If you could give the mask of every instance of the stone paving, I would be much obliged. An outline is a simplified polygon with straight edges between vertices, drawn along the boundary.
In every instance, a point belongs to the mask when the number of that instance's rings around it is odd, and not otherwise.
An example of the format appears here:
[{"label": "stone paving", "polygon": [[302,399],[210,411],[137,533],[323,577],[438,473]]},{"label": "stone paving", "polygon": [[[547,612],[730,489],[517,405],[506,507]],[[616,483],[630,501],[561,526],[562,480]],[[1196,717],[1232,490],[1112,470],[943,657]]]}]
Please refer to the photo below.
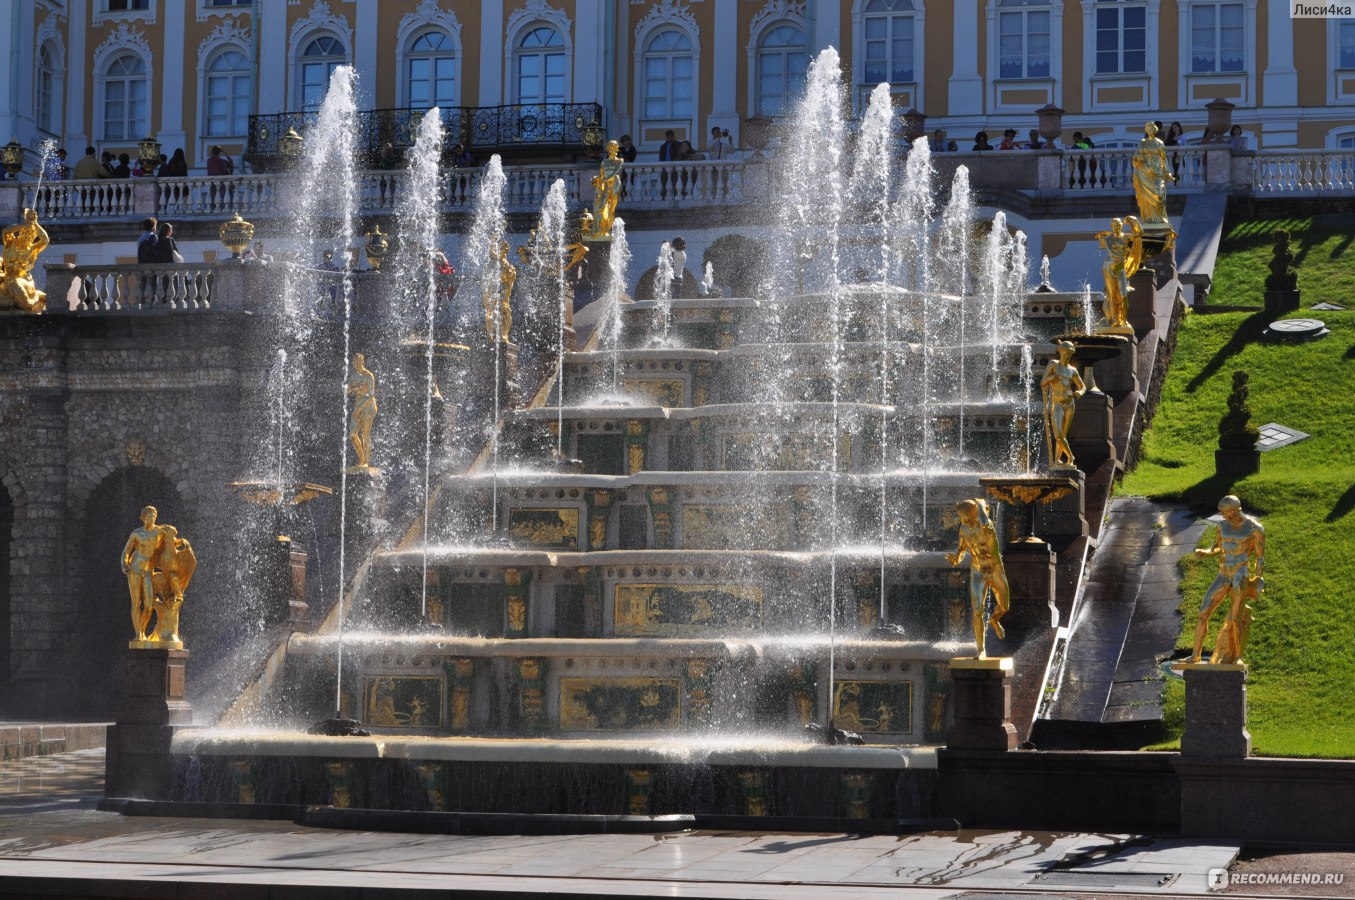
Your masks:
[{"label": "stone paving", "polygon": [[1238,844],[1118,835],[1022,832],[937,832],[913,835],[779,834],[708,831],[658,835],[510,836],[418,835],[306,828],[290,822],[126,817],[94,810],[102,788],[102,752],[85,751],[0,764],[0,896],[39,883],[73,885],[137,881],[177,885],[175,896],[255,896],[251,885],[269,885],[267,896],[320,896],[331,888],[362,889],[361,896],[379,896],[381,889],[547,893],[583,895],[781,898],[801,896],[829,898],[901,896],[939,900],[973,892],[1016,890],[1027,896],[1081,896],[1088,892],[1177,896],[1207,893],[1207,870],[1229,866],[1238,854]]}]

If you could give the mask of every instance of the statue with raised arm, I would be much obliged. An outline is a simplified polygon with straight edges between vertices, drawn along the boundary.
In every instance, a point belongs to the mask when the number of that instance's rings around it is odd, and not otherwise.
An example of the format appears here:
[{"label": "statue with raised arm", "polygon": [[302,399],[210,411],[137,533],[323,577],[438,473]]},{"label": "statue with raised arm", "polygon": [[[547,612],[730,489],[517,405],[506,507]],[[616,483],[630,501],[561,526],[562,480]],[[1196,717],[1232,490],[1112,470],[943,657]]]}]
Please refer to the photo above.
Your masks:
[{"label": "statue with raised arm", "polygon": [[592,232],[587,236],[592,240],[609,240],[621,191],[621,173],[624,162],[619,156],[619,143],[612,139],[606,143],[606,156],[601,160],[599,172],[592,180],[595,196],[592,215],[594,220]]},{"label": "statue with raised arm", "polygon": [[38,314],[45,310],[47,294],[37,289],[31,273],[39,256],[50,244],[49,236],[39,223],[36,211],[25,208],[20,223],[8,226],[0,232],[0,309],[14,309]]},{"label": "statue with raised arm", "polygon": [[[960,520],[957,552],[945,556],[951,566],[959,566],[967,554],[970,568],[969,591],[972,625],[977,646],[977,658],[986,658],[986,630],[990,625],[999,639],[1005,638],[1005,630],[999,621],[1009,609],[1010,591],[1000,551],[999,541],[985,500],[981,498],[960,500],[955,506]],[[994,599],[994,611],[991,617],[986,616],[987,595],[991,592]]]},{"label": "statue with raised arm", "polygon": [[1068,341],[1061,341],[1056,344],[1058,356],[1049,362],[1040,383],[1044,402],[1046,431],[1050,465],[1054,468],[1074,468],[1074,459],[1068,441],[1068,434],[1074,415],[1076,403],[1086,392],[1086,387],[1077,368],[1071,361],[1076,347]]},{"label": "statue with raised arm", "polygon": [[364,473],[379,474],[370,464],[372,447],[371,436],[375,417],[378,409],[375,395],[376,381],[373,373],[366,367],[364,354],[358,353],[353,355],[352,366],[353,374],[347,384],[347,395],[353,397],[353,406],[349,421],[349,438],[357,462],[346,470],[348,474]]},{"label": "statue with raised arm", "polygon": [[1263,572],[1265,541],[1265,530],[1258,520],[1244,514],[1238,497],[1229,494],[1220,500],[1218,508],[1223,518],[1213,545],[1207,549],[1196,549],[1196,556],[1218,556],[1220,570],[1202,600],[1197,621],[1191,663],[1200,663],[1211,616],[1221,604],[1228,602],[1228,612],[1217,637],[1210,663],[1241,664],[1253,618],[1248,600],[1258,600],[1264,588]]},{"label": "statue with raised arm", "polygon": [[1131,291],[1130,280],[1140,267],[1143,259],[1143,232],[1139,222],[1133,215],[1123,219],[1115,218],[1111,220],[1109,230],[1097,233],[1097,240],[1108,254],[1103,266],[1105,293],[1103,311],[1107,324],[1102,332],[1116,334],[1133,334],[1133,328],[1127,322],[1127,299]]},{"label": "statue with raised arm", "polygon": [[482,289],[482,299],[487,335],[490,342],[508,343],[512,321],[511,298],[517,276],[517,269],[508,259],[509,243],[501,238],[497,245],[491,248],[490,262],[498,268],[498,280],[487,279]]},{"label": "statue with raised arm", "polygon": [[1158,127],[1151,121],[1145,124],[1145,134],[1132,158],[1133,182],[1141,222],[1147,230],[1170,230],[1166,212],[1166,199],[1167,183],[1176,180],[1168,160],[1163,141],[1157,137]]}]

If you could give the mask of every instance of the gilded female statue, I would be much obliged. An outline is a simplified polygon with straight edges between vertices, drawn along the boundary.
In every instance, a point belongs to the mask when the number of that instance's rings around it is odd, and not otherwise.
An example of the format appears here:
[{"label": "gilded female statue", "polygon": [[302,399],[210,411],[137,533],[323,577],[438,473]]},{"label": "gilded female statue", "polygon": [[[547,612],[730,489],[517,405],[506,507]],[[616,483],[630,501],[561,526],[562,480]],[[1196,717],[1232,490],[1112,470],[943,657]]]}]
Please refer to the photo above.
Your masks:
[{"label": "gilded female statue", "polygon": [[25,208],[21,223],[6,227],[0,234],[0,242],[4,246],[0,251],[0,309],[11,308],[39,314],[45,310],[46,294],[37,289],[31,274],[39,256],[50,244],[49,236],[38,222],[36,211]]},{"label": "gilded female statue", "polygon": [[516,282],[517,270],[508,259],[509,246],[507,241],[501,239],[496,246],[491,248],[490,262],[497,266],[499,274],[497,285],[491,280],[487,280],[482,290],[482,299],[487,335],[490,342],[508,343],[512,321],[511,296]]},{"label": "gilded female statue", "polygon": [[1155,123],[1149,121],[1145,126],[1145,135],[1132,159],[1134,189],[1142,224],[1152,230],[1156,226],[1160,228],[1169,227],[1166,212],[1166,187],[1168,182],[1177,180],[1170,167],[1163,142],[1156,136],[1158,130]]},{"label": "gilded female statue", "polygon": [[[1105,296],[1103,311],[1107,324],[1105,333],[1132,333],[1133,329],[1127,322],[1127,298],[1132,289],[1128,281],[1138,270],[1142,261],[1143,247],[1143,231],[1139,222],[1133,215],[1122,219],[1116,218],[1111,220],[1110,229],[1097,234],[1098,243],[1107,251],[1107,257],[1103,265],[1103,275],[1105,283]],[[1128,232],[1123,229],[1128,224]]]},{"label": "gilded female statue", "polygon": [[1068,434],[1073,418],[1077,400],[1085,394],[1086,388],[1077,368],[1071,361],[1076,346],[1066,340],[1057,343],[1057,359],[1050,361],[1041,380],[1041,387],[1044,401],[1050,460],[1051,466],[1071,468],[1075,463],[1068,441]]},{"label": "gilded female statue", "polygon": [[[1009,609],[1010,591],[1004,565],[1000,555],[999,541],[985,500],[978,498],[961,500],[955,505],[960,521],[958,545],[956,552],[945,557],[950,565],[959,565],[967,554],[970,568],[969,589],[972,625],[977,647],[977,658],[986,658],[986,629],[990,625],[999,639],[1005,638],[1005,630],[999,621]],[[989,592],[993,594],[995,605],[993,615],[985,620],[986,599]]]},{"label": "gilded female statue", "polygon": [[619,143],[612,139],[606,143],[606,156],[601,162],[599,172],[592,181],[595,192],[593,212],[594,225],[590,238],[594,240],[609,239],[621,190],[621,171],[624,163],[619,156]]},{"label": "gilded female statue", "polygon": [[356,457],[356,464],[347,470],[349,474],[364,472],[376,474],[378,470],[373,469],[370,464],[372,444],[371,435],[375,416],[378,410],[375,394],[376,383],[374,375],[365,365],[365,354],[358,353],[353,356],[352,367],[354,373],[347,386],[347,393],[354,398],[349,425],[349,439]]}]

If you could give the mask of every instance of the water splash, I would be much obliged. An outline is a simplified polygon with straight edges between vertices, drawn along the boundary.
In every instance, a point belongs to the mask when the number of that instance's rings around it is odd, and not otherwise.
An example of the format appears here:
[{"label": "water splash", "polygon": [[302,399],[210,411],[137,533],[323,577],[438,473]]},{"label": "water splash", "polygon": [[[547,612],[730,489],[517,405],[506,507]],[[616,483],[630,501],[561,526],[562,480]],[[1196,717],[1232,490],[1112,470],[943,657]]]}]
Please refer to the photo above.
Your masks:
[{"label": "water splash", "polygon": [[1046,254],[1042,256],[1040,270],[1040,286],[1052,288],[1050,268],[1050,257]]},{"label": "water splash", "polygon": [[714,270],[712,262],[708,261],[705,262],[703,276],[700,286],[702,296],[711,296],[714,288]]},{"label": "water splash", "polygon": [[667,346],[670,334],[675,277],[673,254],[671,242],[666,241],[661,244],[657,259],[654,283],[654,296],[659,322],[658,335],[656,341],[657,346]]},{"label": "water splash", "polygon": [[608,266],[608,280],[602,295],[602,314],[600,320],[599,344],[610,352],[612,395],[620,392],[620,338],[622,327],[622,304],[628,279],[630,255],[624,219],[618,217],[613,221],[612,238]]},{"label": "water splash", "polygon": [[[566,349],[566,327],[569,297],[565,289],[564,273],[566,261],[566,218],[567,210],[566,187],[563,179],[555,179],[542,203],[537,225],[534,258],[539,284],[555,288],[552,294],[539,299],[552,305],[549,315],[540,316],[539,321],[555,322],[555,334],[551,336],[556,346],[556,369],[555,376],[557,417],[556,428],[556,460],[563,460],[564,422],[564,361]],[[546,336],[541,334],[542,344],[546,342]]]},{"label": "water splash", "polygon": [[1091,288],[1089,283],[1084,283],[1081,294],[1081,307],[1083,323],[1083,334],[1090,335],[1094,333],[1095,317],[1093,306]]}]

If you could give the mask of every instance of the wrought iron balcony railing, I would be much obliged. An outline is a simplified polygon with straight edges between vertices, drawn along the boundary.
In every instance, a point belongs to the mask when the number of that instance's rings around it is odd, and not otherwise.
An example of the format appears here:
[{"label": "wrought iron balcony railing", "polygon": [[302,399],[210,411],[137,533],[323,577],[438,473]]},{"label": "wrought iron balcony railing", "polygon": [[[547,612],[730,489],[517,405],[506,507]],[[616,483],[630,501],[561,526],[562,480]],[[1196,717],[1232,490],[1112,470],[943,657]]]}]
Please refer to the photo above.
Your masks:
[{"label": "wrought iron balcony railing", "polygon": [[[449,149],[459,141],[476,154],[511,148],[533,147],[580,151],[585,148],[583,133],[585,126],[595,122],[605,125],[604,110],[598,103],[548,103],[544,104],[519,104],[490,107],[455,107],[439,110],[447,135],[446,145]],[[377,164],[388,142],[398,152],[414,145],[420,125],[428,111],[423,108],[365,110],[358,114],[359,145],[371,164]],[[265,160],[279,153],[278,141],[291,127],[304,137],[318,113],[311,111],[251,116],[247,155],[256,160]]]}]

